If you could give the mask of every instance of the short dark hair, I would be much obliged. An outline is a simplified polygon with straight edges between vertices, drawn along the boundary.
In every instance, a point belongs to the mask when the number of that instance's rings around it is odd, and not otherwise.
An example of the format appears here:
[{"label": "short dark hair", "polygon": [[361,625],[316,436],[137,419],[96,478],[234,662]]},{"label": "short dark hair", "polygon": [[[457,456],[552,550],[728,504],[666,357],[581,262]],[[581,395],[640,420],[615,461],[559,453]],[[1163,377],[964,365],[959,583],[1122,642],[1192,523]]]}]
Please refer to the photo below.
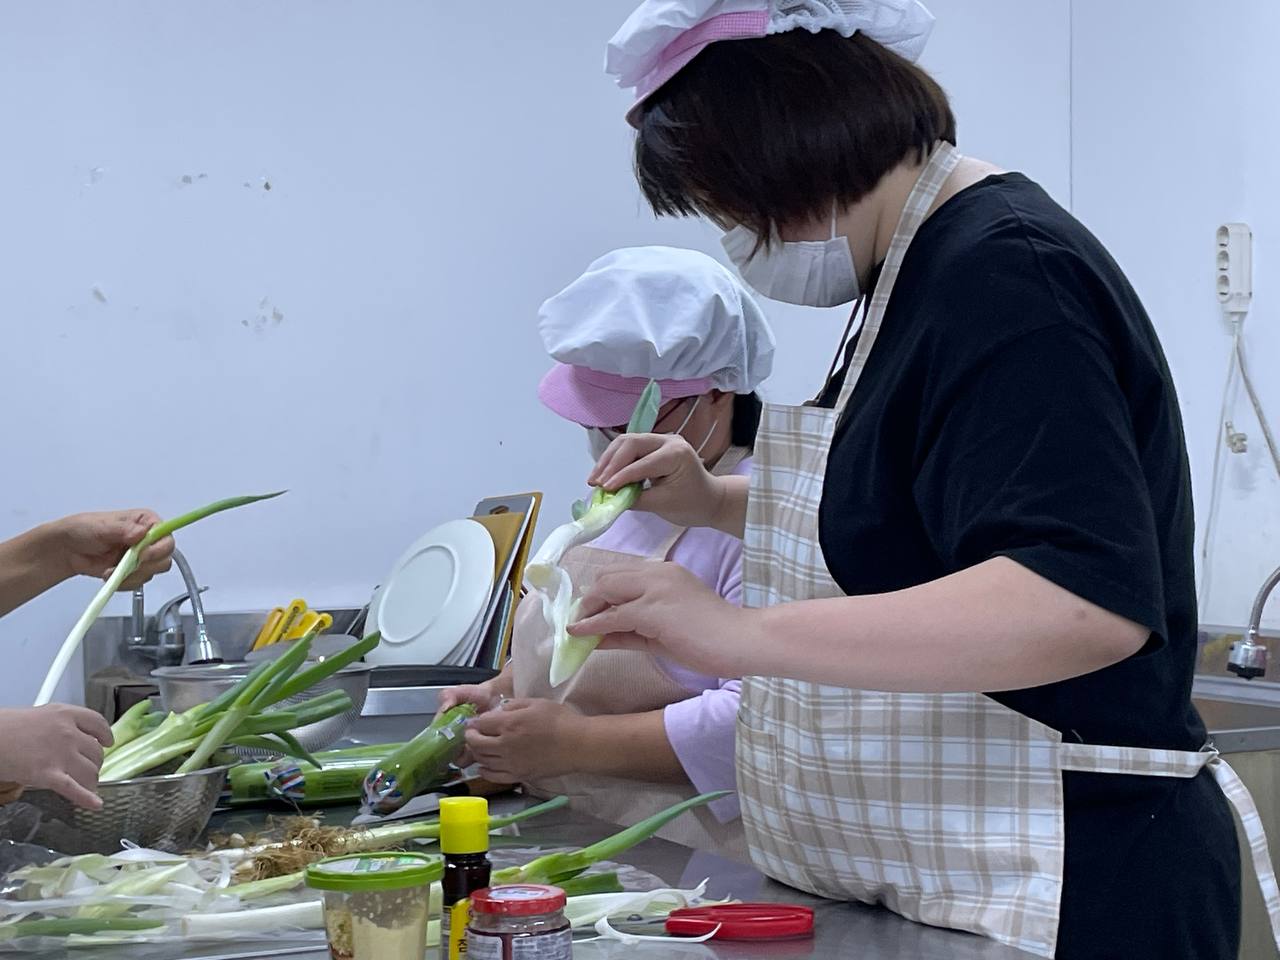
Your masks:
[{"label": "short dark hair", "polygon": [[746,394],[735,394],[733,400],[731,431],[731,444],[750,450],[754,449],[762,412],[762,400],[756,392]]},{"label": "short dark hair", "polygon": [[955,122],[945,91],[924,70],[859,33],[847,39],[829,29],[815,34],[799,29],[763,38],[712,42],[642,105],[635,145],[635,172],[643,193],[657,215],[703,215],[724,227],[742,223],[767,243],[778,226],[828,217],[833,200],[844,206],[860,201],[890,171],[913,155],[921,163],[938,140],[956,143]]}]

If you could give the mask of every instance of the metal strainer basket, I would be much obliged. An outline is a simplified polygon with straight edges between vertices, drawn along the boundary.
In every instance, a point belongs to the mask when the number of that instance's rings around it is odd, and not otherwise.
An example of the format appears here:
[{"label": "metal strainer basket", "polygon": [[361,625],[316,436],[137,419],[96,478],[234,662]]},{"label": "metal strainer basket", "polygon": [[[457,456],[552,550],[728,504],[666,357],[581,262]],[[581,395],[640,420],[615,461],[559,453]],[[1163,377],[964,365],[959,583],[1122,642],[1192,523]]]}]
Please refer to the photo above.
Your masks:
[{"label": "metal strainer basket", "polygon": [[65,855],[92,853],[111,854],[119,852],[124,839],[144,847],[172,852],[190,851],[207,826],[220,797],[230,765],[225,764],[183,775],[174,773],[99,784],[98,793],[104,804],[98,812],[79,808],[57,794],[46,790],[28,790],[16,801],[3,807],[0,838],[41,845]]},{"label": "metal strainer basket", "polygon": [[[334,717],[298,728],[293,732],[304,749],[312,753],[326,749],[343,737],[361,714],[370,687],[371,665],[354,662],[301,694],[281,702],[273,709],[287,709],[290,704],[299,703],[332,690],[341,690],[348,694],[353,704],[351,709]],[[253,666],[245,663],[225,663],[208,665],[158,668],[150,674],[157,681],[163,710],[180,713],[196,705],[212,700],[246,676]],[[269,758],[273,754],[237,746],[235,753],[242,758],[252,760]]]}]

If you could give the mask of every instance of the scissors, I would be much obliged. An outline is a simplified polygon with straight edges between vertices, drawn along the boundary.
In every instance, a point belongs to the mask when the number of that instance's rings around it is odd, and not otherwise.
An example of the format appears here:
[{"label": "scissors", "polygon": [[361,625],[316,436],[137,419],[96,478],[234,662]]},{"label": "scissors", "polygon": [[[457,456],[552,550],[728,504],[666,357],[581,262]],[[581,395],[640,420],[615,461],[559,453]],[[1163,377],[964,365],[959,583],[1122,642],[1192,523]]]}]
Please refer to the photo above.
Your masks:
[{"label": "scissors", "polygon": [[665,921],[665,932],[674,936],[703,936],[714,933],[712,939],[747,941],[777,940],[812,936],[814,925],[813,909],[804,906],[769,903],[736,903],[676,909]]}]

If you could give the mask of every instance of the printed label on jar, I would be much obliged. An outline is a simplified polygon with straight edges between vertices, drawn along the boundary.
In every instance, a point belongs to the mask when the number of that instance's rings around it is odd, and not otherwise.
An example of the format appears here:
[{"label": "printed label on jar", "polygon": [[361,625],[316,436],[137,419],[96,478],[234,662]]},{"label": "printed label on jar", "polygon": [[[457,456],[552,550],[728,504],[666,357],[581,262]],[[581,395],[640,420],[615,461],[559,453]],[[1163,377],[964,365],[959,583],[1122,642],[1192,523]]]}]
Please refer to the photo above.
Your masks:
[{"label": "printed label on jar", "polygon": [[442,933],[443,955],[446,960],[457,960],[468,955],[467,929],[470,918],[470,899],[464,899],[445,909],[442,918]]},{"label": "printed label on jar", "polygon": [[532,936],[483,933],[472,930],[468,931],[468,960],[569,960],[572,956],[572,930],[566,929],[558,932]]}]

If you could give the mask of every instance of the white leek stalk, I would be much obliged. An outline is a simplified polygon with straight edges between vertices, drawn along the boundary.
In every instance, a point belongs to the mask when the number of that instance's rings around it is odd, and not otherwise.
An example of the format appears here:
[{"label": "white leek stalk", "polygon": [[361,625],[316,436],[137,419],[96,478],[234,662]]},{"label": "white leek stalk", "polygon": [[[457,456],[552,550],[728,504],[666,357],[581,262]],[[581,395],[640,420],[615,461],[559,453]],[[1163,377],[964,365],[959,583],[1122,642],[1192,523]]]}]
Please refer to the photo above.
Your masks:
[{"label": "white leek stalk", "polygon": [[290,929],[322,929],[324,925],[322,900],[311,900],[300,903],[220,913],[194,913],[183,917],[180,924],[182,936],[193,939],[224,939],[252,933],[272,933]]}]

